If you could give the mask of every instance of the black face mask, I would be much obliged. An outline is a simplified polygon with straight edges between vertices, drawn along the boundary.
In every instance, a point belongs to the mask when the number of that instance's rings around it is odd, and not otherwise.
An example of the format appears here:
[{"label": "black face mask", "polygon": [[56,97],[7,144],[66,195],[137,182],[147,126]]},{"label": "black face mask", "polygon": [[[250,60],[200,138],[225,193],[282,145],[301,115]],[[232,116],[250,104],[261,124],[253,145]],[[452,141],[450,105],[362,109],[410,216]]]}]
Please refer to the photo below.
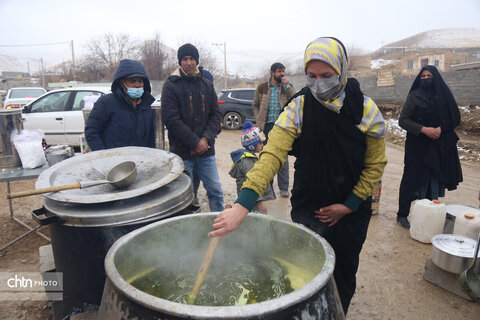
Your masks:
[{"label": "black face mask", "polygon": [[429,89],[433,87],[433,78],[428,78],[424,79],[421,79],[420,82],[420,87],[424,89]]}]

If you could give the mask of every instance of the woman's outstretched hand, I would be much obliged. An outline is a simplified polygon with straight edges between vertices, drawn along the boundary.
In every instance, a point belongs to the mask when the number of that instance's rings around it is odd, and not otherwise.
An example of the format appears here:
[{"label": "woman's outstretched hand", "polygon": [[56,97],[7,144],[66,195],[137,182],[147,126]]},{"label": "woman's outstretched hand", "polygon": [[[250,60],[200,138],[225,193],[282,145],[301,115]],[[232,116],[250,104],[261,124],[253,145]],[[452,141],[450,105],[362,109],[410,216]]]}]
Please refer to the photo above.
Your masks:
[{"label": "woman's outstretched hand", "polygon": [[240,226],[248,214],[249,210],[241,205],[237,203],[235,203],[232,208],[222,211],[217,217],[214,221],[213,227],[215,230],[209,233],[208,236],[211,237],[217,236],[224,235],[234,230]]}]

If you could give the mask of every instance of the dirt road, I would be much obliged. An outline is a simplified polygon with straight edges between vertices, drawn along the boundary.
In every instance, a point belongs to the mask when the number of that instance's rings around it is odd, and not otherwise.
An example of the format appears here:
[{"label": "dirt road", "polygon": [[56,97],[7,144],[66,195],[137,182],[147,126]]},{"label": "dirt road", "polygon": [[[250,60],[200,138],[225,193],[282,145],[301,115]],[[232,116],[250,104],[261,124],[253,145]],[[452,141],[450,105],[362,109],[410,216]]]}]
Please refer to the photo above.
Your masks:
[{"label": "dirt road", "polygon": [[[390,319],[410,319],[414,320],[443,319],[480,319],[480,304],[469,302],[422,279],[425,263],[431,254],[431,245],[423,244],[411,239],[407,230],[399,226],[395,221],[398,197],[398,190],[403,169],[403,148],[389,144],[387,148],[388,163],[383,179],[380,214],[372,217],[366,242],[362,251],[360,265],[357,275],[357,291],[353,299],[347,318],[351,320]],[[49,243],[37,235],[30,235],[0,253],[0,271],[39,271],[38,247]],[[228,131],[224,130],[216,141],[217,163],[221,177],[226,203],[233,203],[236,197],[235,181],[227,174],[232,162],[229,153],[240,146],[240,131]],[[456,191],[448,192],[442,201],[447,204],[461,204],[479,207],[478,192],[480,188],[480,164],[463,164],[464,181]],[[0,319],[52,319],[51,311],[47,303],[41,302],[0,302]],[[0,246],[6,243],[26,230],[10,220],[7,200],[3,195],[0,199]],[[29,212],[42,206],[42,195],[13,200],[15,214],[34,225]],[[269,214],[286,219],[290,219],[290,202],[286,197],[268,202]],[[12,182],[13,191],[34,187],[34,180]],[[199,194],[202,210],[209,211],[204,189],[201,186]],[[6,195],[6,183],[0,183],[0,194]],[[289,164],[292,178],[294,157]],[[278,195],[279,191],[275,181],[275,190]],[[41,229],[48,234],[48,228]]]}]

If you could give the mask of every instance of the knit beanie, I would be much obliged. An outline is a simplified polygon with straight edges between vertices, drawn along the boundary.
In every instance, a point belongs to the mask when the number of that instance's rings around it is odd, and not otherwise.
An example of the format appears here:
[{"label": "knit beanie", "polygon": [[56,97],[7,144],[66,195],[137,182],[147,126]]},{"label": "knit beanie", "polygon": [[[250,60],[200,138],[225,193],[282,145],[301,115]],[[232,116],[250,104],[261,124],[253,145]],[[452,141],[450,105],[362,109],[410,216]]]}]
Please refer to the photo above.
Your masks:
[{"label": "knit beanie", "polygon": [[179,48],[177,53],[179,65],[181,65],[181,61],[185,56],[189,56],[193,57],[196,61],[198,67],[199,61],[199,53],[196,47],[193,45],[189,43],[183,45]]},{"label": "knit beanie", "polygon": [[257,147],[258,143],[262,141],[262,142],[265,141],[265,136],[263,132],[258,128],[253,126],[252,122],[248,121],[246,121],[243,125],[243,131],[241,135],[241,139],[242,145],[245,148],[250,151],[254,151]]}]

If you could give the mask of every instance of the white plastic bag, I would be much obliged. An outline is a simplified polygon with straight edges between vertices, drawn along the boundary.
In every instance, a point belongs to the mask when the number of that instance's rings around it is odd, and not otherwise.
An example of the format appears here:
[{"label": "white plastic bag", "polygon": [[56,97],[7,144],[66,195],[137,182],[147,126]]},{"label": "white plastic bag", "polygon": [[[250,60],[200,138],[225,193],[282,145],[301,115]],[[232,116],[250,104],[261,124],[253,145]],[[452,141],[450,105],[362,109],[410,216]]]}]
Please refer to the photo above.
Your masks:
[{"label": "white plastic bag", "polygon": [[42,166],[46,163],[46,160],[42,144],[42,140],[44,136],[43,130],[39,129],[33,130],[24,130],[18,135],[14,136],[13,141],[22,163],[22,167],[27,169],[31,169]]}]

